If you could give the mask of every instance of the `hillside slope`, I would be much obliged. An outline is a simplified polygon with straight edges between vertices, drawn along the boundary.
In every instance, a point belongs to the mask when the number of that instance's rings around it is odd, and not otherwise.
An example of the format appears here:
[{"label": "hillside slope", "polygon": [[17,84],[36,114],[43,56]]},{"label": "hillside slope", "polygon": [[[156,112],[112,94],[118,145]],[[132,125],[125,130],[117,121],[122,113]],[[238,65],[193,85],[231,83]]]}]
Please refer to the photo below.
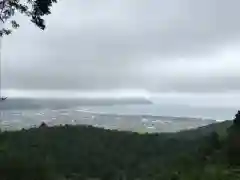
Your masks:
[{"label": "hillside slope", "polygon": [[[158,179],[175,180],[179,179],[183,180],[198,179],[202,180],[211,177],[210,180],[219,180],[219,175],[226,180],[228,176],[223,172],[229,172],[224,156],[223,152],[218,150],[222,145],[217,136],[213,133],[215,130],[227,128],[230,122],[223,123],[215,124],[194,130],[176,133],[152,134],[142,134],[101,129],[88,126],[72,126],[48,127],[44,124],[38,128],[13,132],[2,132],[0,135],[0,177],[7,180],[11,179],[40,179],[42,180],[49,179],[53,180],[64,179],[76,180],[94,178],[107,180],[122,179]],[[235,180],[232,176],[230,180]]]},{"label": "hillside slope", "polygon": [[214,132],[216,132],[220,135],[222,136],[226,136],[227,130],[232,124],[232,121],[225,121],[221,122],[213,123],[212,124],[200,127],[195,129],[187,130],[182,131],[175,134],[174,135],[178,136],[180,138],[197,138],[205,136],[210,134]]}]

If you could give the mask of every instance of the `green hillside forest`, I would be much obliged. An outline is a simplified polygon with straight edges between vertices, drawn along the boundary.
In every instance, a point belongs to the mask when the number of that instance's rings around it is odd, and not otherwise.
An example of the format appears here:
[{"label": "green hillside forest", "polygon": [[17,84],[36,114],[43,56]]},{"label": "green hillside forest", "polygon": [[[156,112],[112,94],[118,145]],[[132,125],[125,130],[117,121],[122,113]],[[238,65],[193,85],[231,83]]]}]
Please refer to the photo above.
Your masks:
[{"label": "green hillside forest", "polygon": [[146,134],[141,134],[130,132],[123,132],[111,130],[106,130],[89,126],[73,126],[67,125],[55,127],[49,127],[43,123],[39,128],[10,132],[0,132],[0,179],[3,180],[240,180],[240,112],[237,112],[235,120],[214,124],[194,130],[185,131],[176,133]]}]

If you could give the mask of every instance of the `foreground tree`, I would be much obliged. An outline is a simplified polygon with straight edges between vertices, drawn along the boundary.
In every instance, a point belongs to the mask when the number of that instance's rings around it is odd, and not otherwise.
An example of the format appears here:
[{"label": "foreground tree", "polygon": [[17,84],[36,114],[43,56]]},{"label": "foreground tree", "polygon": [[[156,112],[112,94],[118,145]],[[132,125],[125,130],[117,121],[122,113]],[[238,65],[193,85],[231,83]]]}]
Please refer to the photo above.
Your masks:
[{"label": "foreground tree", "polygon": [[233,123],[233,127],[234,126],[238,128],[240,128],[240,112],[239,110],[235,116]]},{"label": "foreground tree", "polygon": [[232,125],[228,130],[228,155],[229,161],[231,165],[236,165],[240,166],[240,111],[238,111],[233,120],[233,124]]},{"label": "foreground tree", "polygon": [[50,9],[52,5],[52,4],[57,2],[57,0],[28,0],[24,1],[18,0],[0,0],[0,21],[1,21],[3,25],[7,22],[9,21],[11,24],[12,28],[4,28],[0,29],[0,36],[7,35],[9,35],[12,31],[12,29],[15,29],[19,27],[19,25],[16,20],[13,19],[14,15],[18,12],[26,16],[38,27],[43,30],[45,29],[45,22],[43,18],[43,16],[48,15],[51,13]]},{"label": "foreground tree", "polygon": [[[0,27],[0,37],[11,34],[12,30],[12,29],[16,29],[20,26],[14,18],[14,14],[18,13],[22,14],[26,16],[38,27],[43,30],[44,30],[46,26],[44,21],[43,16],[48,15],[51,13],[50,9],[52,5],[52,4],[57,2],[57,0],[0,0],[0,23],[2,23]],[[10,22],[11,26],[10,28],[4,28],[4,25],[8,22]],[[1,93],[0,95],[0,102],[6,100],[6,97],[1,97]]]}]

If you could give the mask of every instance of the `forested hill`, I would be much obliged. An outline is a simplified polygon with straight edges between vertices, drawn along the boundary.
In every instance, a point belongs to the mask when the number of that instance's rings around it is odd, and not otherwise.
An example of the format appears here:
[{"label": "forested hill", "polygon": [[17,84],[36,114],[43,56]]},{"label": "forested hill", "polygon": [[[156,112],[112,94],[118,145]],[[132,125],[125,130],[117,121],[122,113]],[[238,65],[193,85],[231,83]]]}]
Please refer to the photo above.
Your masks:
[{"label": "forested hill", "polygon": [[[229,146],[230,142],[229,138],[234,139],[235,130],[228,131],[224,136],[217,134],[212,127],[223,126],[223,124],[215,124],[204,128],[211,127],[214,131],[207,130],[205,134],[199,135],[199,131],[200,129],[177,133],[153,134],[140,134],[129,132],[121,132],[96,128],[88,126],[70,126],[48,127],[44,124],[38,128],[13,132],[2,132],[0,135],[0,179],[9,180],[66,180],[104,179],[102,180],[134,179],[185,180],[203,180],[207,179],[212,180],[234,180],[239,179],[238,172],[234,171],[240,162],[238,149],[234,146]],[[234,161],[231,160],[230,150],[234,150]],[[234,120],[234,124],[230,124],[231,128],[237,126]],[[225,129],[230,126],[228,121]],[[188,138],[190,136],[195,138]]]},{"label": "forested hill", "polygon": [[204,136],[208,135],[214,132],[218,133],[221,136],[226,136],[227,134],[227,129],[232,125],[232,121],[228,120],[229,121],[217,122],[219,123],[214,123],[204,126],[200,127],[196,129],[185,130],[177,133],[173,133],[172,135],[177,137],[180,138],[187,138],[189,139],[200,138]]}]

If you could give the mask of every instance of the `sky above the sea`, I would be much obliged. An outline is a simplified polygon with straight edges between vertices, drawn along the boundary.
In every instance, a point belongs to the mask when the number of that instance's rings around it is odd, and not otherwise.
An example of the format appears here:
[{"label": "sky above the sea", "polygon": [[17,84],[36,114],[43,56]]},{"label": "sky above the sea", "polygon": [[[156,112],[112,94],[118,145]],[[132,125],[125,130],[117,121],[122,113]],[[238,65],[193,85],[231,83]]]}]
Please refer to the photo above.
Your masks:
[{"label": "sky above the sea", "polygon": [[87,92],[89,96],[138,96],[160,98],[174,98],[193,103],[205,103],[208,99],[210,103],[221,104],[225,103],[236,106],[240,105],[240,21],[239,0],[127,0],[116,1],[112,0],[99,1],[95,0],[61,0],[58,4],[54,4],[51,15],[46,18],[47,28],[44,32],[38,29],[25,17],[20,16],[16,17],[22,26],[11,35],[3,38],[1,51],[2,69],[2,86],[6,95],[13,96],[34,96],[55,95],[64,96],[68,94],[85,96]]}]

